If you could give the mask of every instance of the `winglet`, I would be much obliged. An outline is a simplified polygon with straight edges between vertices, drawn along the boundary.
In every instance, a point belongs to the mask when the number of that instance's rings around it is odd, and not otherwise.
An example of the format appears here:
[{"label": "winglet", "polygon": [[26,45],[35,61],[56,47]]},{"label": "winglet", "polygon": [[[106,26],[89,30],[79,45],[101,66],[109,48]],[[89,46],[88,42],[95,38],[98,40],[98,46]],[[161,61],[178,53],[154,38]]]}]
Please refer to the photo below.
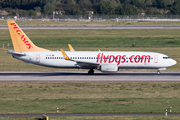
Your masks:
[{"label": "winglet", "polygon": [[75,51],[71,45],[69,44],[68,44],[70,51],[74,51],[73,52]]},{"label": "winglet", "polygon": [[71,60],[66,54],[62,48],[61,51],[65,60]]}]

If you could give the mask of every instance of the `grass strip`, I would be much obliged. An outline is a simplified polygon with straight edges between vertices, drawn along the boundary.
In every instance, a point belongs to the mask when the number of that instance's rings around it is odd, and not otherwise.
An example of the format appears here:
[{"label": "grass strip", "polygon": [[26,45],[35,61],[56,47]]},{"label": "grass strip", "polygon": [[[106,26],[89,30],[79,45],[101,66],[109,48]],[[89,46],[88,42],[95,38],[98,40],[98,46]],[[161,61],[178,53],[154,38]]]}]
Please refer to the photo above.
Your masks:
[{"label": "grass strip", "polygon": [[180,100],[179,92],[180,86],[180,82],[0,82],[0,97],[1,95],[0,102],[1,103],[0,112],[2,114],[11,114],[18,113],[16,114],[25,113],[56,113],[56,108],[59,107],[59,113],[164,113],[167,108],[169,112],[171,106],[173,113],[180,113],[179,99]]},{"label": "grass strip", "polygon": [[[50,120],[179,120],[179,116],[64,116],[62,117],[49,117]],[[2,120],[41,120],[41,117],[35,117],[37,118],[33,117],[1,117]]]},{"label": "grass strip", "polygon": [[[67,22],[53,22],[52,20],[50,21],[41,21],[34,20],[30,21],[16,21],[16,23],[20,26],[180,26],[180,22],[126,22],[122,21],[116,22],[108,20],[101,22],[88,22],[80,21],[72,22],[74,21],[70,22],[71,21]],[[0,26],[7,26],[7,22],[5,21],[0,21]]]}]

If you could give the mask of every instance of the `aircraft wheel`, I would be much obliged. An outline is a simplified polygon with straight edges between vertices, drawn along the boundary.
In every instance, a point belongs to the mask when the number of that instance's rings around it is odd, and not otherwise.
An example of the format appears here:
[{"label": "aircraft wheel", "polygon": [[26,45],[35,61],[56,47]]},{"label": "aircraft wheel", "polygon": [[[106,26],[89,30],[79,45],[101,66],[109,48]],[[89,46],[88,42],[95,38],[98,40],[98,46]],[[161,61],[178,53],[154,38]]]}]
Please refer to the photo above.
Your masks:
[{"label": "aircraft wheel", "polygon": [[89,76],[90,75],[94,74],[94,70],[92,69],[91,68],[88,72]]},{"label": "aircraft wheel", "polygon": [[157,74],[160,75],[160,71],[157,71]]}]

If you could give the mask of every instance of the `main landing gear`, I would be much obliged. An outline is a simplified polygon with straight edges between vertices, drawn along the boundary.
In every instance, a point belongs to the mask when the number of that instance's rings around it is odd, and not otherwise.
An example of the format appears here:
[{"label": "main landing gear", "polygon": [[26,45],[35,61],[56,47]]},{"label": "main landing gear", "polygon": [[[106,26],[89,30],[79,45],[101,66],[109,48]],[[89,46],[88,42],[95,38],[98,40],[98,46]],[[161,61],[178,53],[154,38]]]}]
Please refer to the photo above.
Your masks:
[{"label": "main landing gear", "polygon": [[160,71],[158,69],[157,74],[160,75]]},{"label": "main landing gear", "polygon": [[90,75],[94,74],[94,70],[92,69],[91,68],[88,72],[89,76]]}]

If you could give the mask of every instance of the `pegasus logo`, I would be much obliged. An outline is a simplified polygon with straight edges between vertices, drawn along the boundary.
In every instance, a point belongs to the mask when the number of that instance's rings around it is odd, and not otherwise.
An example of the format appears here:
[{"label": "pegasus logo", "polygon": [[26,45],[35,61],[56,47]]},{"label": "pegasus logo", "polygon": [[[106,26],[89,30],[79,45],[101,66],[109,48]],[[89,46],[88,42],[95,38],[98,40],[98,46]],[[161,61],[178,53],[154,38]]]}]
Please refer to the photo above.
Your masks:
[{"label": "pegasus logo", "polygon": [[13,28],[16,32],[21,38],[21,39],[27,47],[29,49],[33,48],[33,47],[29,42],[28,40],[22,32],[18,27],[18,25],[17,27],[15,23],[11,23],[11,24],[13,27]]}]

